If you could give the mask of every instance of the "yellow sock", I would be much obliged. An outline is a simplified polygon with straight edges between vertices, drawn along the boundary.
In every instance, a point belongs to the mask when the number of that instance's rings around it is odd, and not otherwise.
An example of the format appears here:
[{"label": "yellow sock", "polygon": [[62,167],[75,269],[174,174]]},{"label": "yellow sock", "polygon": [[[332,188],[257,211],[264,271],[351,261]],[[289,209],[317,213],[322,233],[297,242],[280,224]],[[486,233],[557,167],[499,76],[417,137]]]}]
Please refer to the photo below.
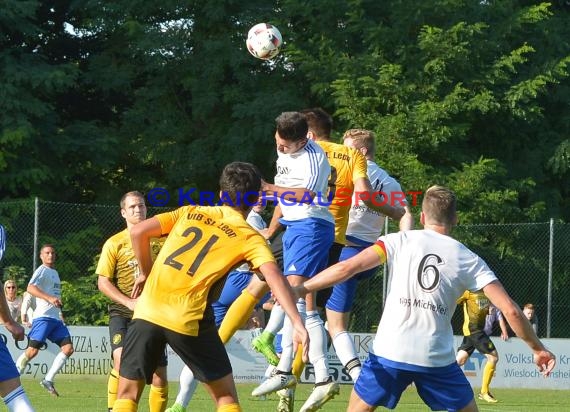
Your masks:
[{"label": "yellow sock", "polygon": [[243,290],[241,294],[230,306],[221,324],[218,332],[221,339],[224,344],[227,343],[237,330],[245,324],[249,318],[255,306],[260,301],[246,290]]},{"label": "yellow sock", "polygon": [[302,359],[302,346],[299,346],[296,352],[295,357],[293,362],[292,371],[293,375],[297,378],[297,381],[300,381],[300,377],[304,369],[305,365],[305,364]]},{"label": "yellow sock", "polygon": [[115,402],[113,409],[113,412],[137,412],[138,406],[136,402],[128,399],[117,399]]},{"label": "yellow sock", "polygon": [[494,373],[496,369],[496,365],[489,362],[487,362],[484,368],[482,381],[481,392],[482,393],[489,393],[489,389],[490,383],[494,375]]},{"label": "yellow sock", "polygon": [[226,404],[221,406],[217,408],[217,412],[241,412],[242,410],[238,403],[233,403],[229,404]]},{"label": "yellow sock", "polygon": [[160,387],[152,385],[151,384],[149,392],[149,408],[150,412],[163,412],[166,410],[168,401],[168,386],[164,387]]},{"label": "yellow sock", "polygon": [[119,372],[114,369],[112,369],[109,376],[108,381],[108,409],[112,409],[116,400],[118,388],[119,376]]}]

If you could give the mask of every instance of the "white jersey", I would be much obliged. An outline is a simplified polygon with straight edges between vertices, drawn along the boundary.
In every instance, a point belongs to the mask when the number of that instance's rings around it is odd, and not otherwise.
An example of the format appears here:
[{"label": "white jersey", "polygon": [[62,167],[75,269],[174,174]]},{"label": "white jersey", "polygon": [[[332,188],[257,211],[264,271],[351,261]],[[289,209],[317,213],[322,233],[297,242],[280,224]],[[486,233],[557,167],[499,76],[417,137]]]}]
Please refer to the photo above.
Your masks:
[{"label": "white jersey", "polygon": [[287,188],[305,188],[317,194],[311,204],[279,198],[279,202],[283,215],[283,220],[294,221],[309,218],[318,218],[326,220],[334,224],[334,219],[328,209],[327,197],[328,193],[328,182],[331,170],[330,165],[322,148],[312,140],[308,140],[307,144],[300,150],[292,154],[285,154],[278,151],[277,168],[277,173],[274,180],[275,185]]},{"label": "white jersey", "polygon": [[[259,231],[264,230],[267,226],[265,221],[261,215],[253,210],[251,210],[247,216],[246,221],[250,226]],[[244,263],[234,270],[241,272],[249,272],[251,269],[249,263]]]},{"label": "white jersey", "polygon": [[[374,243],[381,234],[384,226],[385,219],[384,215],[367,207],[360,199],[357,203],[354,193],[352,201],[352,206],[349,212],[349,220],[346,232],[346,237],[349,242],[359,245],[364,245]],[[399,183],[373,161],[367,160],[367,172],[373,191],[382,193],[387,204],[393,206],[401,206],[400,200],[405,204],[407,204],[404,194]]]},{"label": "white jersey", "polygon": [[385,248],[389,270],[388,289],[386,303],[373,345],[373,353],[392,361],[410,365],[426,367],[444,367],[456,362],[451,319],[456,307],[456,301],[466,290],[477,291],[498,278],[482,259],[462,244],[454,239],[431,230],[412,230],[387,235],[380,238],[377,243]]},{"label": "white jersey", "polygon": [[[35,285],[47,294],[61,298],[61,284],[58,272],[54,269],[43,265],[41,265],[34,273],[28,285]],[[42,317],[54,318],[60,320],[60,309],[42,298],[36,298],[36,307],[34,311],[33,318],[36,319]]]}]

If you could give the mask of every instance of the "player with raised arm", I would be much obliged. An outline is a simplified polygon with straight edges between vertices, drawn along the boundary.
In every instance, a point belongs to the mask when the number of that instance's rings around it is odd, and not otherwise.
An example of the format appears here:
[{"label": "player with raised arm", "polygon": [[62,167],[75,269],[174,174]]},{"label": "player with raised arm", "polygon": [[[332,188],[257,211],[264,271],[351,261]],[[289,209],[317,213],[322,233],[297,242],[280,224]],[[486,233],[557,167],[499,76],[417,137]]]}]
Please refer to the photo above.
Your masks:
[{"label": "player with raised arm", "polygon": [[532,350],[535,364],[546,377],[550,374],[556,363],[555,357],[541,342],[518,306],[509,296],[498,279],[481,258],[450,236],[451,229],[457,222],[455,194],[446,188],[433,185],[425,192],[420,220],[425,229],[394,233],[380,237],[376,243],[358,254],[327,269],[298,287],[296,292],[300,295],[336,284],[387,261],[389,265],[389,279],[386,303],[370,353],[354,386],[348,406],[350,412],[375,410],[379,406],[395,409],[402,393],[410,384],[414,383],[422,399],[433,410],[453,410],[471,412],[478,410],[473,395],[473,390],[455,359],[451,318],[456,306],[456,300],[467,290],[473,291],[482,290],[492,303],[501,310],[514,331]]},{"label": "player with raised arm", "polygon": [[[134,226],[131,231],[131,237],[140,272],[133,288],[133,297],[139,296],[123,350],[118,393],[113,412],[136,412],[144,381],[150,380],[167,343],[190,368],[197,379],[205,384],[219,412],[232,412],[241,411],[238,400],[230,362],[214,322],[211,300],[212,287],[240,262],[247,261],[253,270],[261,274],[283,306],[294,326],[294,343],[302,345],[306,356],[309,349],[309,337],[297,310],[291,289],[279,270],[264,238],[246,223],[245,216],[257,201],[261,185],[261,177],[257,168],[248,163],[234,162],[225,167],[219,180],[224,204],[220,206],[184,206],[172,212],[157,215]],[[154,265],[151,258],[150,239],[168,235]]]}]

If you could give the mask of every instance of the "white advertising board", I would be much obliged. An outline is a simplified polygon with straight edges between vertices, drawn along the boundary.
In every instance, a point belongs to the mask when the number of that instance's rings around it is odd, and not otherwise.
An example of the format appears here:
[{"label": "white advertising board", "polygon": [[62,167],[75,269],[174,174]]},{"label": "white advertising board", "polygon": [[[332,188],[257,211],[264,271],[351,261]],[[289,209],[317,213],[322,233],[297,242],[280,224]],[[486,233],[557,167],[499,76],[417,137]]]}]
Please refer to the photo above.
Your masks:
[{"label": "white advertising board", "polygon": [[[539,373],[532,360],[532,353],[520,339],[512,338],[505,342],[497,337],[492,338],[501,357],[491,386],[498,388],[568,389],[570,389],[570,339],[543,339],[543,342],[557,355],[557,367],[550,378],[544,379]],[[62,370],[62,374],[79,377],[83,375],[108,375],[112,365],[108,332],[108,327],[74,327],[69,327],[72,335],[75,351]],[[258,382],[262,380],[267,367],[264,357],[250,349],[252,336],[251,331],[238,331],[228,344],[227,348],[232,365],[235,379],[237,383]],[[45,375],[59,349],[55,344],[49,343],[46,349],[40,351],[38,356],[30,362],[23,374],[27,377],[40,378]],[[485,357],[476,351],[463,368],[467,377],[473,386],[480,386]],[[340,383],[351,383],[350,377],[343,369],[332,347],[328,356],[330,374]],[[355,345],[362,360],[366,359],[374,334],[353,334]],[[168,379],[176,382],[183,365],[177,355],[169,349]],[[17,359],[21,352],[5,329],[0,331],[0,338],[5,340],[14,359]],[[301,382],[313,382],[314,377],[313,368],[309,364],[301,376]],[[462,337],[456,336],[456,347],[461,341]]]}]

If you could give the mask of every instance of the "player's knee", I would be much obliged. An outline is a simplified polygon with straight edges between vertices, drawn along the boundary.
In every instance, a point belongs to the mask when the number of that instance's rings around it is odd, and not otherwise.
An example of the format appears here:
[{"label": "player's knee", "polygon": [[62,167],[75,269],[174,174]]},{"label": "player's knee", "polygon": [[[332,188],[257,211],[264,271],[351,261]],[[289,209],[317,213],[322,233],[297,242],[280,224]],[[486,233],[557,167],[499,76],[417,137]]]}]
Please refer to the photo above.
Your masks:
[{"label": "player's knee", "polygon": [[270,290],[269,285],[265,282],[261,281],[254,276],[248,285],[245,290],[254,297],[259,300],[264,297],[265,294]]}]

